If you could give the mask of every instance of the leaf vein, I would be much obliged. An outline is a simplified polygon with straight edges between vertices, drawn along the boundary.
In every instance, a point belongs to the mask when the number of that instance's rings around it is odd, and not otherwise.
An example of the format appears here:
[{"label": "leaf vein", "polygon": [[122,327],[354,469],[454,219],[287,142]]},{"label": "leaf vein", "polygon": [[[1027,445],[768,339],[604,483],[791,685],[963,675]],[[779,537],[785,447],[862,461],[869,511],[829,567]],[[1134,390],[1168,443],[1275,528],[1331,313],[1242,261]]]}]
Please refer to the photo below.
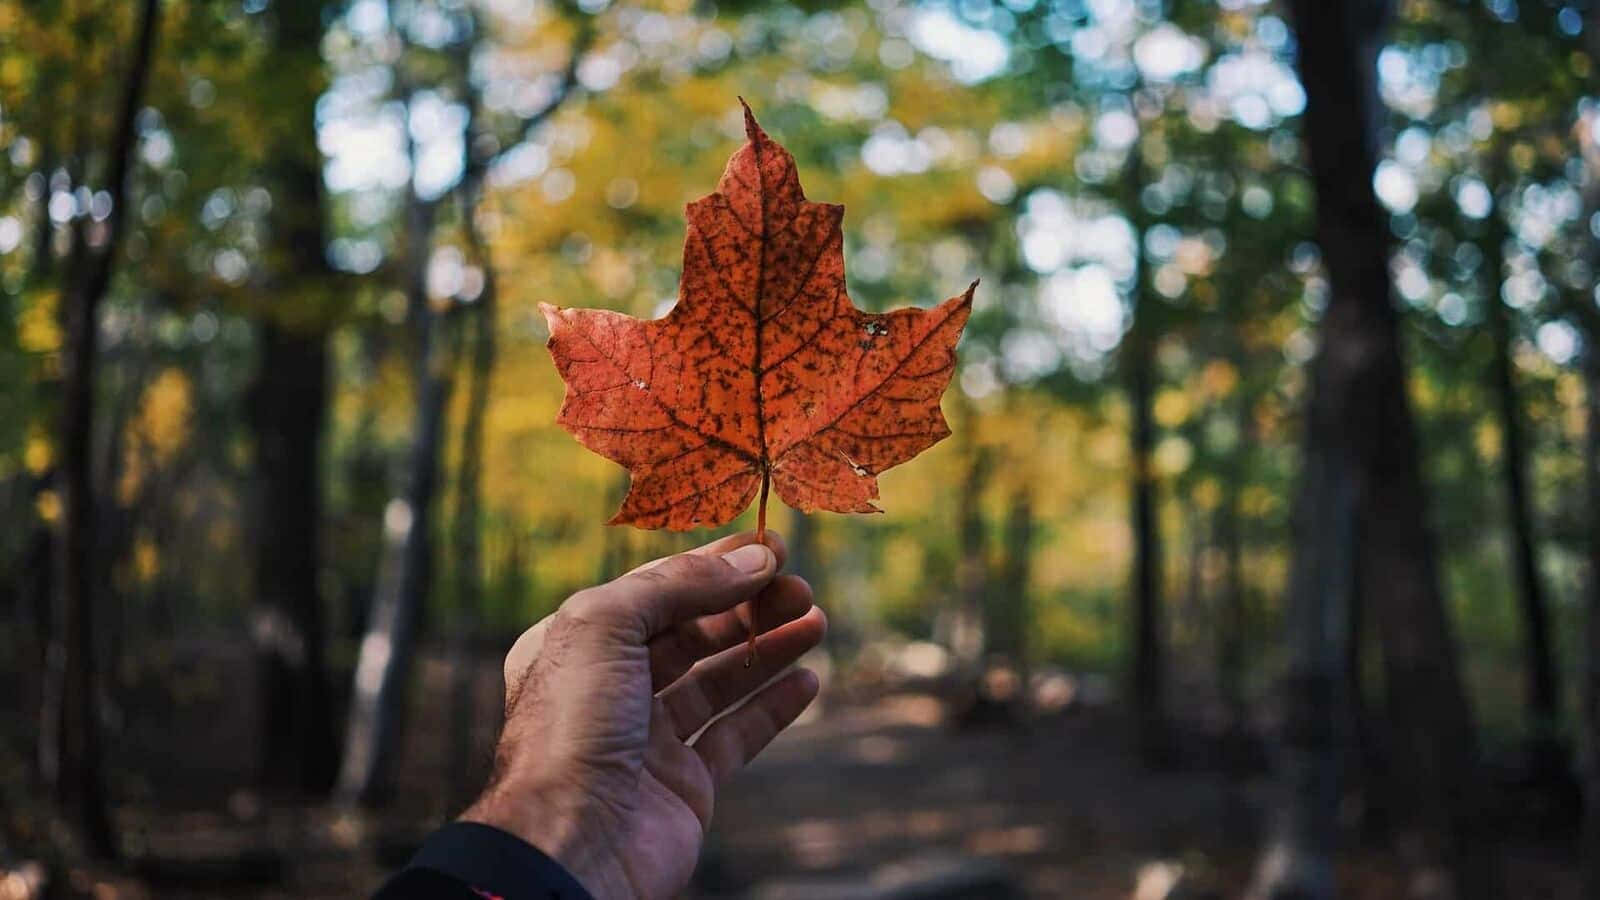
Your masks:
[{"label": "leaf vein", "polygon": [[943,328],[952,315],[947,312],[944,318],[929,329],[927,334],[900,360],[884,379],[870,389],[864,392],[849,404],[830,422],[813,431],[809,436],[785,449],[784,453],[779,456],[780,460],[796,448],[809,443],[833,428],[842,420],[880,390],[904,368]]},{"label": "leaf vein", "polygon": [[[760,461],[747,451],[715,435],[710,434],[680,419],[668,406],[655,396],[648,386],[641,390],[673,423],[699,436],[708,442],[722,447],[745,459],[755,462]],[[604,352],[586,332],[578,331],[584,340],[604,356]],[[650,433],[662,429],[620,429],[614,433]],[[625,375],[626,371],[613,360],[607,357],[606,361]],[[597,426],[596,430],[606,430]]]}]

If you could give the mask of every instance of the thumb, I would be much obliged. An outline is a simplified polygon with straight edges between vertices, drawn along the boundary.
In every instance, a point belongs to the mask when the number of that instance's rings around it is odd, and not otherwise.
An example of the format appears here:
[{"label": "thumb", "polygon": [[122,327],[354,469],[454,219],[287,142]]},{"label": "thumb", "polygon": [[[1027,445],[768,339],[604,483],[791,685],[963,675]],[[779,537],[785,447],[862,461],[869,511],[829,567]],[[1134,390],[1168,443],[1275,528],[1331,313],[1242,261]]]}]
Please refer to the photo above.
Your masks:
[{"label": "thumb", "polygon": [[603,586],[582,593],[582,614],[618,621],[629,629],[629,638],[641,644],[683,621],[728,610],[754,596],[774,578],[778,567],[776,555],[764,544],[750,543],[716,556],[690,552],[669,557],[650,567],[637,570]]}]

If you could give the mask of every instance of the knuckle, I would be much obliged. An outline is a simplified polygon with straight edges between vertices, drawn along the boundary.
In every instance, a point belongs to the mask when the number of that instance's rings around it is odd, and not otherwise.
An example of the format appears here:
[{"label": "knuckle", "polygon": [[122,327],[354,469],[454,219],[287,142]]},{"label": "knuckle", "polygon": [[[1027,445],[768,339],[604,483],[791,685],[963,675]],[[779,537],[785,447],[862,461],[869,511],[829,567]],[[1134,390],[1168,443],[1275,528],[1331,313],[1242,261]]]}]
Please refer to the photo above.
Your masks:
[{"label": "knuckle", "polygon": [[637,605],[615,582],[585,589],[573,594],[554,615],[557,620],[556,628],[563,634],[561,643],[568,644],[574,641],[586,643],[631,630],[637,613]]},{"label": "knuckle", "polygon": [[560,617],[566,621],[586,622],[602,617],[610,607],[614,606],[607,592],[599,588],[586,588],[575,593],[567,599],[553,617]]},{"label": "knuckle", "polygon": [[663,587],[671,583],[673,579],[669,569],[670,561],[665,561],[657,565],[631,574],[627,579],[636,585],[651,588]]},{"label": "knuckle", "polygon": [[657,566],[640,574],[652,576],[658,585],[667,586],[686,582],[697,583],[724,581],[732,569],[722,560],[695,554],[679,554],[665,560]]}]

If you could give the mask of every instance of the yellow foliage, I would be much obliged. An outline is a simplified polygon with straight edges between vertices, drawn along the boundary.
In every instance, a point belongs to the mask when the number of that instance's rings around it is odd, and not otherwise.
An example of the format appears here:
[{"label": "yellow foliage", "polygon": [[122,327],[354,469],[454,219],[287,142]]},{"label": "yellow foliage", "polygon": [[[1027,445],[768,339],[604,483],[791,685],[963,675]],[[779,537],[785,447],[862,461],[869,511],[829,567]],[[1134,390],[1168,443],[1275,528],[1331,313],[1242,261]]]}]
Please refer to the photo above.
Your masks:
[{"label": "yellow foliage", "polygon": [[[942,284],[947,272],[992,265],[992,251],[976,237],[1014,214],[978,191],[976,172],[1000,168],[1018,185],[1057,183],[1073,171],[1076,151],[1090,139],[1088,118],[1063,107],[1014,121],[1004,93],[961,87],[931,62],[890,70],[875,62],[883,40],[866,10],[844,9],[839,15],[858,17],[859,55],[871,64],[823,73],[785,50],[730,57],[726,65],[661,77],[652,65],[635,65],[615,87],[564,106],[539,132],[546,163],[519,182],[495,185],[479,217],[498,266],[498,360],[484,429],[484,520],[497,523],[485,537],[486,570],[496,572],[512,554],[538,592],[523,607],[540,610],[564,593],[707,535],[669,536],[603,527],[627,485],[623,469],[583,449],[554,422],[565,391],[543,346],[547,333],[536,303],[610,308],[640,316],[659,315],[675,296],[684,236],[683,204],[711,192],[728,157],[745,138],[736,97],[746,97],[771,133],[794,151],[810,198],[846,205],[847,262],[866,245],[889,255],[889,275],[880,283],[850,283],[858,303],[928,305],[959,290],[965,282]],[[1127,411],[1115,403],[1087,411],[1048,393],[1013,389],[971,400],[956,385],[944,402],[955,436],[881,478],[883,517],[817,516],[816,544],[826,550],[828,593],[862,598],[852,608],[931,607],[944,601],[959,548],[959,496],[979,449],[994,459],[978,498],[986,527],[996,538],[1019,492],[1027,491],[1036,522],[1029,590],[1059,636],[1050,646],[1104,647],[1107,627],[1100,613],[1071,608],[1066,596],[1086,589],[1106,598],[1120,596],[1133,543],[1127,524]],[[334,401],[337,422],[374,421],[382,444],[403,443],[411,426],[410,373],[402,354],[390,354],[370,381],[344,386]],[[892,122],[937,151],[924,170],[888,175],[868,169],[857,149],[879,123]],[[1201,403],[1235,391],[1239,375],[1226,362],[1209,365],[1191,386],[1161,392],[1157,417],[1169,429],[1191,421]],[[565,35],[555,19],[532,27],[520,51],[559,66]],[[1156,463],[1165,476],[1188,470],[1195,456],[1189,441],[1173,436],[1159,446]],[[887,102],[881,116],[856,113],[861,91]],[[681,36],[691,45],[716,23],[695,22]],[[1022,141],[989,139],[1001,124]],[[453,400],[453,424],[465,408],[460,390]],[[646,0],[649,7],[683,5],[687,0]],[[495,535],[494,528],[512,530],[523,543]],[[596,45],[602,52],[613,40],[603,32]],[[735,525],[751,527],[753,510]],[[774,509],[777,528],[790,521]]]},{"label": "yellow foliage", "polygon": [[131,561],[134,578],[141,584],[148,584],[159,574],[161,566],[159,550],[156,544],[145,535],[141,535],[135,542],[132,550]]},{"label": "yellow foliage", "polygon": [[35,502],[35,509],[41,520],[48,523],[55,523],[59,518],[62,510],[60,496],[52,489],[47,489],[39,492]]},{"label": "yellow foliage", "polygon": [[1165,477],[1173,477],[1186,471],[1193,460],[1193,448],[1189,441],[1181,436],[1171,435],[1158,442],[1153,454],[1153,463],[1158,473]]},{"label": "yellow foliage", "polygon": [[[816,98],[831,87],[824,79],[807,76],[796,82],[792,63],[777,54],[762,54],[713,72],[665,82],[640,78],[559,113],[544,131],[550,167],[535,177],[497,192],[489,201],[491,236],[502,264],[501,353],[488,420],[484,472],[490,516],[520,522],[547,537],[535,562],[536,582],[553,591],[577,586],[595,577],[594,562],[610,547],[632,547],[629,540],[597,526],[614,510],[625,476],[618,467],[582,450],[553,424],[564,391],[542,346],[547,335],[534,307],[541,300],[565,305],[608,306],[636,315],[655,315],[674,293],[684,231],[682,204],[711,191],[728,156],[744,138],[736,97],[743,93],[773,130],[784,106],[761,87],[795,83]],[[961,164],[934,168],[921,176],[886,178],[857,163],[841,169],[808,161],[802,135],[776,133],[800,156],[807,193],[815,199],[847,204],[849,228],[887,221],[891,240],[947,232],[950,221],[994,214],[996,207],[978,193],[971,173],[987,134],[964,123],[983,120],[987,110],[953,109],[948,103],[948,85],[907,70],[889,77],[890,114],[911,131],[941,127]],[[909,466],[885,475],[882,504],[892,521],[912,521],[932,515],[947,519],[948,490],[963,461],[947,442]],[[1012,159],[1014,178],[1040,163]],[[1021,441],[1034,437],[1029,427],[1000,431]],[[943,295],[904,299],[926,305]],[[873,581],[892,584],[894,578],[881,572]],[[822,528],[837,526],[826,516]]]},{"label": "yellow foliage", "polygon": [[1557,397],[1562,409],[1561,417],[1562,427],[1569,438],[1575,442],[1582,439],[1588,426],[1588,417],[1586,407],[1586,389],[1581,376],[1575,372],[1565,371],[1556,376]]},{"label": "yellow foliage", "polygon": [[192,425],[192,387],[188,378],[181,370],[170,367],[161,371],[145,388],[137,411],[127,425],[122,478],[117,487],[118,499],[125,504],[132,502],[150,471],[166,465],[188,444]]},{"label": "yellow foliage", "polygon": [[1502,436],[1500,428],[1495,422],[1485,420],[1479,423],[1474,432],[1474,446],[1479,456],[1487,462],[1493,463],[1498,461],[1502,452]]},{"label": "yellow foliage", "polygon": [[1039,641],[1045,645],[1060,648],[1071,654],[1091,657],[1104,655],[1109,624],[1067,604],[1052,604],[1039,611],[1037,625]]},{"label": "yellow foliage", "polygon": [[63,337],[56,313],[57,305],[55,293],[50,293],[41,296],[34,302],[24,307],[17,320],[17,341],[20,348],[26,352],[41,354],[57,352],[61,346]]},{"label": "yellow foliage", "polygon": [[925,548],[922,541],[911,535],[900,535],[889,542],[884,550],[880,574],[885,583],[892,585],[914,585],[922,581],[925,568]]},{"label": "yellow foliage", "polygon": [[1110,426],[1102,426],[1094,430],[1088,445],[1089,458],[1100,465],[1109,467],[1123,465],[1127,458],[1127,445],[1125,435],[1119,430]]},{"label": "yellow foliage", "polygon": [[1522,112],[1518,105],[1511,102],[1502,101],[1491,104],[1490,109],[1490,115],[1497,132],[1512,132],[1521,124]]},{"label": "yellow foliage", "polygon": [[1204,367],[1201,376],[1202,388],[1209,397],[1219,399],[1231,395],[1239,380],[1237,369],[1226,360],[1213,360]]},{"label": "yellow foliage", "polygon": [[135,436],[155,454],[158,461],[165,462],[188,442],[192,411],[192,386],[187,376],[178,368],[166,368],[153,379],[144,392],[139,412],[129,426],[131,435]]},{"label": "yellow foliage", "polygon": [[1191,400],[1181,389],[1168,388],[1160,391],[1155,399],[1152,409],[1153,417],[1158,424],[1166,428],[1176,428],[1189,419],[1192,409]]},{"label": "yellow foliage", "polygon": [[1280,508],[1282,500],[1276,492],[1267,486],[1257,484],[1245,487],[1240,494],[1240,507],[1243,514],[1250,518],[1261,518],[1269,516]]},{"label": "yellow foliage", "polygon": [[26,443],[23,456],[24,464],[30,473],[37,475],[41,474],[49,468],[54,459],[53,446],[42,434],[36,433],[29,436]]},{"label": "yellow foliage", "polygon": [[1414,374],[1408,381],[1409,390],[1414,406],[1420,414],[1437,410],[1442,400],[1436,385],[1428,379]]}]

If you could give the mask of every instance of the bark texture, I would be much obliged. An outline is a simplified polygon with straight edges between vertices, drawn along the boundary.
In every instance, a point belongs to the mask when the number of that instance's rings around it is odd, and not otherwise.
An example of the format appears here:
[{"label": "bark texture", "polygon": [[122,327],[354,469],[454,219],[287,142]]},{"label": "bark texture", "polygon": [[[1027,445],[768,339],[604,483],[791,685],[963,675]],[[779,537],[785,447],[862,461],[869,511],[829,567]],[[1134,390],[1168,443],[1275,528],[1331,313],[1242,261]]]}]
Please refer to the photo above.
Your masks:
[{"label": "bark texture", "polygon": [[81,219],[74,229],[73,263],[64,274],[61,307],[65,333],[57,485],[62,500],[56,545],[54,630],[47,656],[40,736],[40,771],[53,789],[62,814],[86,853],[103,858],[117,855],[104,782],[98,699],[100,686],[95,654],[96,617],[104,597],[96,578],[96,501],[93,490],[93,433],[100,310],[112,278],[130,201],[128,183],[137,141],[136,119],[149,77],[161,13],[159,0],[144,0],[138,7],[135,37],[107,151],[106,188],[112,195],[112,209],[93,248]]},{"label": "bark texture", "polygon": [[[1572,306],[1586,312],[1580,320],[1585,332],[1584,363],[1586,406],[1586,436],[1584,480],[1588,511],[1586,612],[1581,693],[1583,762],[1584,826],[1580,855],[1584,862],[1586,897],[1600,897],[1600,313],[1595,310],[1592,296],[1579,295]],[[1587,163],[1584,190],[1584,222],[1592,222],[1600,213],[1600,141],[1591,140],[1582,148]],[[1586,23],[1587,49],[1591,64],[1600,63],[1600,3],[1592,3]],[[1592,267],[1600,263],[1600,236],[1588,241],[1587,257]],[[1593,118],[1578,122],[1579,133],[1593,135]]]},{"label": "bark texture", "polygon": [[1331,897],[1340,770],[1348,741],[1344,672],[1351,601],[1371,611],[1383,651],[1388,709],[1397,761],[1409,791],[1404,803],[1431,859],[1448,866],[1458,898],[1499,896],[1493,853],[1477,830],[1474,735],[1435,565],[1388,265],[1390,253],[1388,222],[1371,189],[1382,108],[1377,92],[1375,59],[1390,10],[1381,0],[1339,4],[1297,0],[1290,4],[1299,40],[1301,80],[1306,89],[1305,131],[1318,204],[1317,235],[1332,288],[1313,371],[1289,604],[1291,663],[1284,762],[1289,788],[1284,829],[1263,867],[1256,894],[1274,897]]},{"label": "bark texture", "polygon": [[1156,376],[1155,361],[1154,297],[1150,290],[1148,265],[1143,252],[1143,238],[1148,225],[1140,198],[1146,177],[1139,143],[1130,149],[1125,176],[1125,203],[1134,226],[1137,250],[1134,281],[1133,321],[1124,341],[1122,363],[1131,418],[1130,439],[1132,482],[1130,486],[1130,518],[1134,534],[1131,637],[1133,651],[1130,675],[1138,750],[1147,765],[1164,765],[1171,753],[1165,702],[1165,667],[1163,599],[1163,548],[1159,523],[1153,456],[1156,434],[1153,409]]},{"label": "bark texture", "polygon": [[[388,502],[384,517],[381,557],[367,629],[360,648],[336,793],[344,801],[371,805],[385,797],[396,746],[402,733],[408,682],[433,573],[434,551],[433,518],[455,357],[447,341],[450,323],[431,307],[425,282],[441,198],[422,199],[412,189],[407,198],[404,277],[414,365],[414,428],[402,491]],[[476,615],[479,592],[479,464],[483,425],[495,350],[493,339],[496,281],[475,218],[484,176],[493,160],[477,156],[475,134],[466,143],[462,182],[457,186],[468,244],[484,269],[485,283],[475,315],[470,390],[463,442],[462,490],[454,546],[464,554],[457,562],[458,584],[469,620]],[[579,24],[571,58],[549,103],[520,122],[527,137],[573,93],[578,61],[594,34],[586,17]],[[456,49],[457,74],[467,86],[472,130],[481,122],[479,100],[468,76],[473,48],[480,37],[481,19],[473,14],[470,38]],[[418,88],[401,69],[397,93],[409,103]],[[459,698],[471,688],[464,682],[457,685]],[[458,745],[455,754],[467,754],[471,748]],[[414,161],[415,146],[407,149]]]},{"label": "bark texture", "polygon": [[[1502,438],[1501,478],[1505,490],[1515,588],[1523,630],[1525,692],[1532,742],[1540,767],[1563,767],[1554,747],[1559,726],[1560,687],[1550,639],[1548,599],[1539,570],[1533,504],[1528,482],[1528,450],[1512,357],[1513,323],[1501,293],[1505,273],[1504,246],[1510,235],[1503,208],[1497,202],[1485,238],[1485,303],[1487,331],[1493,344],[1488,386],[1493,396]],[[1490,165],[1492,184],[1508,184],[1509,171],[1501,148],[1496,147]]]},{"label": "bark texture", "polygon": [[408,204],[406,245],[408,310],[414,344],[414,424],[403,489],[385,507],[381,556],[373,601],[356,668],[343,757],[336,790],[341,800],[371,805],[385,797],[404,711],[407,684],[432,574],[434,551],[432,521],[447,407],[452,384],[448,354],[443,346],[442,323],[430,306],[426,290],[426,269],[432,250],[436,204],[412,196]]},{"label": "bark texture", "polygon": [[1584,636],[1582,701],[1584,729],[1584,758],[1582,766],[1585,822],[1580,855],[1584,862],[1586,897],[1600,897],[1600,329],[1591,329],[1588,335],[1585,363],[1586,399],[1586,457],[1584,470],[1587,505],[1591,518],[1587,543],[1586,623]]},{"label": "bark texture", "polygon": [[[466,407],[462,424],[452,539],[456,610],[452,655],[452,750],[453,794],[465,803],[478,780],[471,737],[476,716],[473,671],[470,648],[482,617],[481,484],[484,434],[491,382],[496,356],[497,275],[487,242],[477,220],[487,162],[472,150],[476,140],[466,142],[462,183],[458,192],[463,231],[471,258],[483,271],[483,286],[468,322],[463,324],[467,364]],[[482,111],[480,94],[474,87],[469,94],[468,135],[475,135]],[[462,58],[463,70],[470,64],[470,59]]]},{"label": "bark texture", "polygon": [[321,448],[327,416],[329,367],[327,346],[333,272],[325,257],[326,235],[322,161],[316,142],[315,104],[322,90],[323,3],[306,2],[279,7],[266,76],[280,83],[284,72],[293,73],[294,94],[273,99],[286,107],[282,124],[271,132],[272,160],[265,174],[272,195],[270,267],[263,273],[261,307],[257,320],[258,371],[250,387],[249,417],[256,451],[254,498],[256,557],[251,635],[255,658],[260,781],[269,790],[318,795],[330,789],[338,754],[325,652],[324,601],[320,587],[322,498]]}]

